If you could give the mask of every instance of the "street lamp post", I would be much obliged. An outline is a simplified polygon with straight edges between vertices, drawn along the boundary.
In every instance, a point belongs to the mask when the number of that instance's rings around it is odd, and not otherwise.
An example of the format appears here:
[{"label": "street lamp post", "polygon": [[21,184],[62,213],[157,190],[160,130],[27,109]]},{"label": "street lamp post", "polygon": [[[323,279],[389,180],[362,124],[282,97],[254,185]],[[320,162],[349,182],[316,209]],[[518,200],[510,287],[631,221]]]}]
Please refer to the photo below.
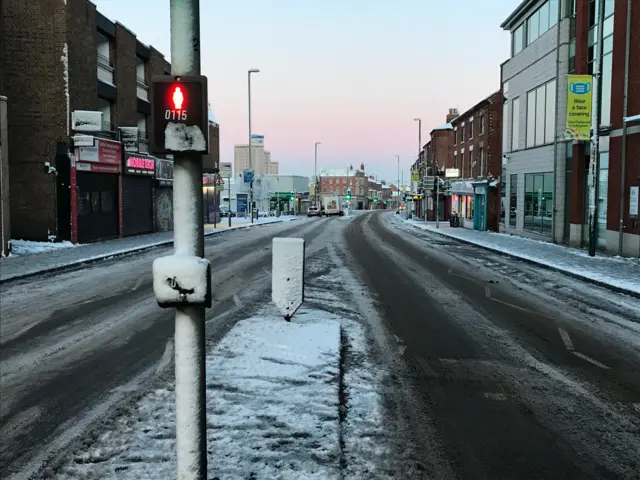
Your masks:
[{"label": "street lamp post", "polygon": [[[420,172],[420,153],[422,149],[422,144],[421,135],[422,131],[421,122],[421,118],[417,117],[413,120],[418,122],[418,141],[419,145],[418,154],[418,172]],[[425,218],[426,221],[426,211],[424,212]],[[423,210],[427,210],[425,209],[423,208]]]},{"label": "street lamp post", "polygon": [[[252,146],[251,142],[252,138],[251,113],[251,73],[258,73],[261,71],[258,69],[248,69],[248,115],[249,137],[248,151],[249,169],[252,170]],[[251,223],[255,222],[254,221],[253,192],[253,177],[250,183],[250,203]]]},{"label": "street lamp post", "polygon": [[318,145],[322,144],[320,142],[315,142],[314,151],[315,149],[314,156],[314,164],[315,186],[315,205],[318,206],[318,196],[319,180],[317,172],[317,161]]},{"label": "street lamp post", "polygon": [[400,193],[400,156],[396,154],[397,162],[397,192],[398,198],[397,203],[398,203],[397,207],[399,210],[401,198]]}]

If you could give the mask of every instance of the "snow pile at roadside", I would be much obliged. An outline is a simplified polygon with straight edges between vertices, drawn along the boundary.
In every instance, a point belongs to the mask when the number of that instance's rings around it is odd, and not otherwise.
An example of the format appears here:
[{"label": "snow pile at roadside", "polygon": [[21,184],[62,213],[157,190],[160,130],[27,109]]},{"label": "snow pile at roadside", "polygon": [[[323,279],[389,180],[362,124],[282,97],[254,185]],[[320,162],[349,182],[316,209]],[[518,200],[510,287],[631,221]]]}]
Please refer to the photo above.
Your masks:
[{"label": "snow pile at roadside", "polygon": [[44,252],[54,250],[69,248],[77,246],[68,241],[60,242],[42,242],[22,240],[11,240],[12,249],[11,252],[12,256],[15,256],[29,254]]},{"label": "snow pile at roadside", "polygon": [[[239,322],[220,342],[207,357],[207,436],[209,455],[209,478],[288,478],[321,479],[338,478],[340,465],[339,418],[340,323],[326,318],[325,312],[312,312],[306,318],[288,323],[280,317],[254,317]],[[127,478],[144,479],[175,478],[175,415],[174,394],[172,385],[146,395],[131,413],[117,418],[112,426],[83,451],[77,452],[51,476],[62,479],[116,479]]]},{"label": "snow pile at roadside", "polygon": [[640,294],[640,259],[626,258],[598,255],[591,257],[584,251],[561,245],[503,233],[484,232],[462,228],[452,228],[445,222],[440,222],[440,228],[436,229],[435,222],[429,222],[394,219],[396,225],[404,223],[429,231],[475,244],[487,248],[591,280],[605,283],[614,287]]}]

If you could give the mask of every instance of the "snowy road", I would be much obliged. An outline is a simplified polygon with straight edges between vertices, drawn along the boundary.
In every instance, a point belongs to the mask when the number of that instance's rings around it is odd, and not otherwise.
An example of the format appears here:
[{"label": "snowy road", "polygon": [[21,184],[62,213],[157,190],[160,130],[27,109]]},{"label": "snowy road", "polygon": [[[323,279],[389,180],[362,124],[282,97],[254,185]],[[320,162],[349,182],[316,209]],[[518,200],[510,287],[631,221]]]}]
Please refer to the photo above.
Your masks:
[{"label": "snowy road", "polygon": [[408,226],[391,213],[364,216],[349,225],[345,233],[349,253],[380,306],[380,314],[395,335],[397,355],[402,355],[410,370],[398,369],[398,387],[404,377],[415,403],[396,408],[412,408],[414,435],[423,454],[428,478],[476,478],[499,479],[526,478],[564,479],[609,478],[640,478],[640,300],[602,290],[571,278]]},{"label": "snowy road", "polygon": [[[31,472],[86,427],[133,396],[172,360],[173,312],[157,307],[152,291],[151,264],[155,257],[169,253],[170,249],[164,248],[137,255],[97,263],[85,268],[4,284],[1,291],[0,381],[2,388],[0,417],[0,478],[21,471]],[[306,219],[291,223],[282,223],[228,233],[208,239],[205,244],[205,252],[213,267],[214,308],[207,311],[207,329],[211,338],[220,337],[231,327],[224,322],[230,312],[249,307],[268,292],[271,240],[275,236],[298,235],[306,239],[311,249],[326,220]]]},{"label": "snowy road", "polygon": [[[278,452],[261,443],[261,424],[229,430],[229,424],[257,414],[263,406],[237,405],[244,418],[227,418],[227,413],[214,410],[210,419],[211,475],[226,478],[275,478],[312,478],[310,471],[321,472],[320,478],[434,478],[539,479],[640,478],[640,301],[543,269],[407,225],[389,213],[366,213],[347,218],[312,219],[228,233],[206,241],[206,254],[213,264],[214,307],[206,313],[210,362],[220,361],[219,341],[241,320],[269,313],[271,240],[275,236],[301,236],[307,241],[306,298],[300,316],[324,315],[340,322],[346,338],[340,370],[339,458],[317,458],[316,426],[310,424],[306,442],[295,442],[310,458],[307,463],[289,450],[299,461],[283,471]],[[156,307],[151,288],[151,261],[166,250],[156,250],[61,273],[3,285],[1,337],[0,478],[27,478],[48,462],[46,479],[167,478],[174,469],[171,439],[156,432],[172,429],[172,313]],[[215,405],[223,392],[210,391]],[[242,395],[236,392],[232,402],[242,402]],[[288,435],[285,428],[272,435]]]}]

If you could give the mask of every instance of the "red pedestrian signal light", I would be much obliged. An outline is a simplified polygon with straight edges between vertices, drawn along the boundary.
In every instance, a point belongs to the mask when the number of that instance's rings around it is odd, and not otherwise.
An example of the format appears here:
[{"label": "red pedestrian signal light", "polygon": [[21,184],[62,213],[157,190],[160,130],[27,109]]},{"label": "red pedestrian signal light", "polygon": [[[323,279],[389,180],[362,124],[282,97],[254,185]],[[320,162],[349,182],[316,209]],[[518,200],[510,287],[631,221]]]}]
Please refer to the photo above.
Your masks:
[{"label": "red pedestrian signal light", "polygon": [[150,94],[152,129],[150,149],[151,153],[168,154],[185,153],[200,154],[209,153],[209,118],[207,96],[207,79],[203,76],[162,75],[153,77],[151,83]]},{"label": "red pedestrian signal light", "polygon": [[175,86],[173,90],[172,98],[173,104],[175,110],[182,110],[183,108],[184,99],[184,95],[180,86]]}]

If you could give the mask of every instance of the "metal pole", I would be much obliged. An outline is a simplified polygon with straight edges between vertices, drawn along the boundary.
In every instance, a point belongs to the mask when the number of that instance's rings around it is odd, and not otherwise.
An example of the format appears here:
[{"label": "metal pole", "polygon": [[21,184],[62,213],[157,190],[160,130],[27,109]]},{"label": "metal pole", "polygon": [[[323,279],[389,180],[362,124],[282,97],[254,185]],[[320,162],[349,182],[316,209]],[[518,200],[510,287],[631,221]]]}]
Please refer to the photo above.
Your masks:
[{"label": "metal pole", "polygon": [[317,157],[318,145],[322,143],[320,142],[315,142],[314,149],[314,163],[315,185],[315,197],[314,201],[316,206],[318,206],[318,195],[319,179],[317,173]]},{"label": "metal pole", "polygon": [[231,206],[231,184],[230,182],[231,176],[227,177],[228,187],[228,215],[229,213],[228,220],[228,225],[230,229],[232,225]]},{"label": "metal pole", "polygon": [[398,205],[397,206],[398,210],[400,207],[400,203],[401,199],[400,192],[401,187],[400,186],[400,156],[396,154],[397,162],[397,197],[398,195],[397,201]]},{"label": "metal pole", "polygon": [[598,236],[598,218],[599,210],[598,205],[599,201],[600,161],[600,151],[599,153],[601,116],[602,104],[602,74],[603,52],[603,27],[605,12],[605,4],[604,0],[600,0],[599,4],[598,19],[597,64],[597,72],[595,76],[597,83],[595,94],[596,111],[592,121],[592,138],[590,164],[592,183],[591,189],[593,196],[589,221],[589,237],[588,252],[589,256],[595,256]]},{"label": "metal pole", "polygon": [[[177,475],[178,479],[205,480],[207,475],[206,423],[205,398],[205,307],[180,306],[176,308],[175,325],[175,379]],[[204,257],[204,232],[202,174],[202,155],[175,155],[174,174],[174,254]],[[170,0],[171,52],[172,75],[200,75],[200,43],[199,0]]]},{"label": "metal pole", "polygon": [[[249,165],[249,169],[252,170],[252,148],[251,139],[252,135],[251,116],[251,75],[252,71],[250,69],[248,72],[248,116],[249,138],[248,153]],[[251,223],[255,222],[254,221],[253,214],[253,177],[250,183],[250,203],[249,207],[251,219]]]},{"label": "metal pole", "polygon": [[628,112],[628,96],[629,76],[630,54],[631,18],[632,0],[628,0],[627,5],[626,34],[625,68],[623,102],[623,130],[622,141],[621,164],[620,197],[619,228],[618,251],[618,256],[623,256],[624,234],[624,214],[625,204],[626,182],[626,165],[628,124],[627,120]]},{"label": "metal pole", "polygon": [[560,89],[560,58],[561,26],[564,15],[562,14],[563,2],[559,1],[557,15],[558,21],[556,25],[557,30],[556,43],[556,83],[555,92],[556,104],[554,125],[554,157],[553,180],[552,217],[552,242],[556,244],[556,231],[557,195],[557,178],[558,174],[557,169],[558,162],[559,140],[558,131],[559,117],[560,113],[557,107]]},{"label": "metal pole", "polygon": [[437,166],[437,162],[433,162],[435,163],[436,177],[435,176],[436,185],[436,209],[435,207],[436,213],[435,211],[436,219],[436,228],[439,229],[439,203],[440,205],[439,196],[439,171]]}]

